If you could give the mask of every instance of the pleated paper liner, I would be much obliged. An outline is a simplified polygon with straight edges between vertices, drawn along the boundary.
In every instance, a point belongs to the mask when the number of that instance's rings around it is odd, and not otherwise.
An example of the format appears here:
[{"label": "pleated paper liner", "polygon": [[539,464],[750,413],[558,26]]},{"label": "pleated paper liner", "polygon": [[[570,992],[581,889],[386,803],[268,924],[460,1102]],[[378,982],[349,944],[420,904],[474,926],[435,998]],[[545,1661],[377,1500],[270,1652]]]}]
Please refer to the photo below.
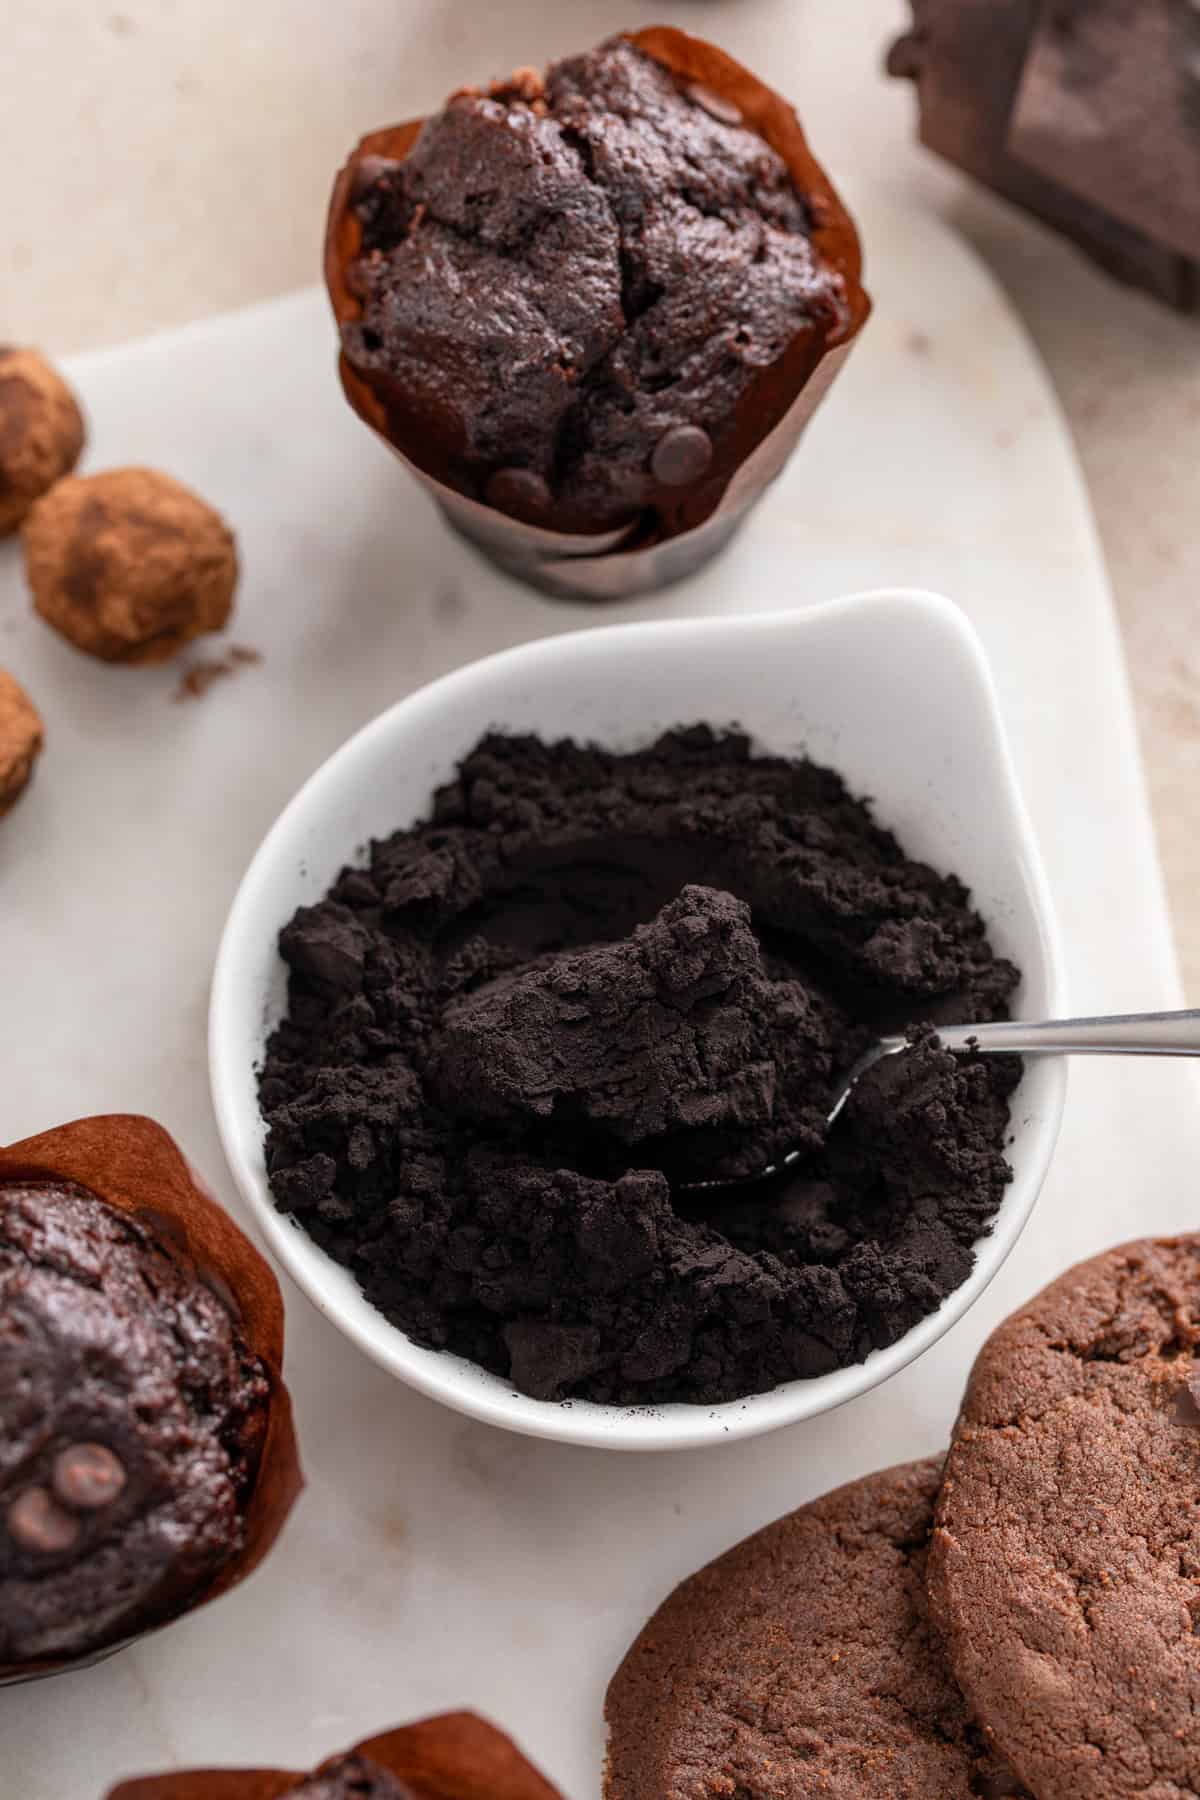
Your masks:
[{"label": "pleated paper liner", "polygon": [[344,1755],[361,1755],[382,1767],[411,1790],[417,1800],[561,1800],[561,1796],[502,1732],[472,1712],[454,1712],[428,1718],[363,1741],[307,1774],[301,1772],[257,1769],[194,1770],[148,1776],[122,1782],[110,1790],[106,1800],[278,1800],[292,1788],[333,1765]]},{"label": "pleated paper liner", "polygon": [[[250,1575],[271,1550],[303,1485],[290,1398],[282,1376],[284,1317],[280,1286],[265,1259],[217,1202],[199,1184],[172,1138],[150,1119],[133,1115],[109,1115],[83,1119],[0,1149],[0,1185],[18,1180],[74,1182],[135,1219],[174,1256],[183,1255],[234,1309],[240,1335],[251,1352],[261,1360],[269,1380],[266,1423],[255,1480],[243,1513],[243,1547],[212,1581],[170,1616],[147,1628],[154,1631],[233,1588]],[[62,1660],[0,1666],[0,1683],[34,1679],[88,1666],[145,1635],[94,1646],[84,1655]]]},{"label": "pleated paper liner", "polygon": [[[721,435],[710,475],[675,502],[654,507],[627,526],[590,537],[523,524],[461,491],[449,480],[449,457],[404,414],[404,394],[398,391],[390,404],[386,377],[362,374],[342,353],[338,366],[346,397],[359,416],[378,433],[432,497],[451,526],[503,570],[556,597],[601,601],[620,599],[660,589],[695,572],[723,549],[782,469],[843,363],[871,308],[861,281],[861,249],[854,223],[808,145],[794,110],[777,93],[717,47],[675,28],[655,26],[629,35],[632,42],[687,84],[699,84],[729,102],[786,162],[813,218],[812,241],[820,259],[843,277],[844,320],[826,336],[804,329],[784,354],[754,379],[738,403],[733,429]],[[363,303],[352,291],[347,276],[361,249],[362,225],[351,204],[359,167],[367,156],[402,161],[409,153],[425,121],[417,119],[364,136],[339,175],[331,199],[325,250],[325,279],[338,325],[359,320]]]}]

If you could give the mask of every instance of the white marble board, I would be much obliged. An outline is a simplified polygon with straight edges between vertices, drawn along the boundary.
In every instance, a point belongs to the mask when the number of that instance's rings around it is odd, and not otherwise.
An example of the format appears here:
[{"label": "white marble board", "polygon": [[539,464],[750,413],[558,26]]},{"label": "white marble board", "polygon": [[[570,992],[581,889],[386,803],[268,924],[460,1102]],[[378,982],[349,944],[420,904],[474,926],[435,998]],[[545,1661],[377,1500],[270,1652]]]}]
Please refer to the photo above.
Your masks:
[{"label": "white marble board", "polygon": [[[216,1761],[306,1765],[366,1732],[433,1709],[471,1704],[508,1726],[573,1800],[595,1800],[602,1749],[601,1700],[608,1675],[648,1611],[676,1580],[752,1528],[842,1479],[944,1443],[972,1353],[999,1317],[1075,1257],[1128,1235],[1194,1224],[1200,1112],[1190,1068],[1097,1061],[1075,1066],[1059,1153],[1034,1219],[1003,1273],[965,1321],[889,1386],[813,1423],[725,1450],[629,1457],[512,1437],[438,1409],[367,1363],[289,1287],[289,1357],[310,1487],[265,1569],[234,1595],[92,1671],[0,1693],[0,1792],[27,1800],[95,1800],[119,1774]],[[265,656],[198,700],[174,702],[179,670],[115,671],[80,657],[30,616],[14,546],[0,548],[0,661],[27,683],[47,717],[48,747],[32,791],[0,829],[0,1142],[97,1110],[144,1110],[164,1122],[235,1210],[209,1110],[203,1025],[212,956],[232,890],[263,831],[304,776],[357,725],[420,683],[484,651],[596,621],[599,615],[520,592],[448,536],[423,497],[342,405],[332,371],[332,326],[313,292],[73,364],[93,424],[88,464],[161,463],[222,506],[238,530],[245,567],[234,637]],[[1076,464],[1047,382],[1001,293],[946,228],[875,189],[852,193],[869,245],[877,315],[793,466],[726,559],[663,599],[609,609],[608,618],[804,605],[856,587],[906,583],[938,587],[961,601],[988,647],[1060,914],[1073,1002],[1087,1011],[1178,1004],[1178,986],[1110,598]]]}]

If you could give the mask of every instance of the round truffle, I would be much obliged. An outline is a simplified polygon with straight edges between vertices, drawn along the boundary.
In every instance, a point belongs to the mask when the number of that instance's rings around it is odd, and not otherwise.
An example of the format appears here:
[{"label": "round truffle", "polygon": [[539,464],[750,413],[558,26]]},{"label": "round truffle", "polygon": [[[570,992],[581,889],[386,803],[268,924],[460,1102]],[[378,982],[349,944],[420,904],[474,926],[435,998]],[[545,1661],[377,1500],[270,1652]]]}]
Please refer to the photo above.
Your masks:
[{"label": "round truffle", "polygon": [[244,1507],[257,1472],[269,1387],[262,1367],[246,1348],[229,1313],[188,1259],[168,1248],[141,1223],[73,1183],[0,1184],[0,1665],[71,1658],[109,1645],[175,1616],[199,1597],[242,1546]]},{"label": "round truffle", "polygon": [[35,761],[42,747],[44,734],[41,717],[20,684],[7,672],[0,668],[0,817],[11,808],[29,783]]},{"label": "round truffle", "polygon": [[35,349],[0,347],[0,537],[13,532],[20,524],[36,501],[75,466],[85,442],[85,423],[74,394],[51,365]]},{"label": "round truffle", "polygon": [[26,569],[37,612],[75,646],[105,661],[138,664],[165,661],[196,636],[221,629],[229,618],[238,573],[235,538],[218,513],[188,489],[160,471],[130,467],[62,481],[34,507],[23,529]]},{"label": "round truffle", "polygon": [[730,99],[704,84],[681,84],[671,69],[624,36],[539,71],[524,69],[488,90],[460,89],[427,120],[403,160],[367,153],[356,161],[348,193],[362,242],[345,280],[360,305],[342,324],[343,351],[354,378],[378,395],[394,442],[432,475],[519,521],[585,535],[614,529],[653,509],[692,523],[711,510],[749,446],[782,416],[805,374],[848,329],[856,300],[820,243],[815,210],[784,159]]}]

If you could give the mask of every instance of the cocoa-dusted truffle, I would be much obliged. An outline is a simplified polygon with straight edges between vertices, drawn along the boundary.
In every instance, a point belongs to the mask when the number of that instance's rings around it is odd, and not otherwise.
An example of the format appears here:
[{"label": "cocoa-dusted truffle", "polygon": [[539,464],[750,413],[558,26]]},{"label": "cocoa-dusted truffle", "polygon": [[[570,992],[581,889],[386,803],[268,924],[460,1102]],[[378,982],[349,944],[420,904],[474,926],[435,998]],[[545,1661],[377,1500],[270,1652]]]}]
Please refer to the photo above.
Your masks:
[{"label": "cocoa-dusted truffle", "polygon": [[55,369],[37,351],[27,348],[0,347],[0,537],[16,530],[36,500],[76,465],[85,441],[85,423],[74,395]]},{"label": "cocoa-dusted truffle", "polygon": [[178,1252],[147,1226],[74,1183],[30,1180],[0,1185],[0,1665],[74,1656],[160,1623],[209,1583],[242,1545],[242,1505],[255,1478],[264,1430],[268,1382],[263,1366],[248,1350],[227,1305]]},{"label": "cocoa-dusted truffle", "polygon": [[43,742],[43,727],[41,717],[23,688],[9,673],[0,668],[0,817],[11,808],[27,786]]},{"label": "cocoa-dusted truffle", "polygon": [[[811,1077],[829,1076],[831,1025],[816,996],[768,979],[749,906],[728,892],[690,883],[649,922],[621,941],[541,958],[471,990],[446,1010],[433,1058],[435,1087],[447,1109],[480,1125],[517,1128],[540,1122],[608,1135],[629,1148],[676,1133],[771,1124],[781,1072],[797,1062],[804,1037]],[[818,1109],[815,1119],[795,1120],[796,1140],[805,1140],[824,1123]]]},{"label": "cocoa-dusted truffle", "polygon": [[188,489],[162,472],[144,468],[126,468],[63,481],[35,505],[23,529],[27,573],[37,612],[77,647],[105,661],[137,664],[163,661],[200,634],[221,630],[229,618],[237,575],[235,538],[218,513]]}]

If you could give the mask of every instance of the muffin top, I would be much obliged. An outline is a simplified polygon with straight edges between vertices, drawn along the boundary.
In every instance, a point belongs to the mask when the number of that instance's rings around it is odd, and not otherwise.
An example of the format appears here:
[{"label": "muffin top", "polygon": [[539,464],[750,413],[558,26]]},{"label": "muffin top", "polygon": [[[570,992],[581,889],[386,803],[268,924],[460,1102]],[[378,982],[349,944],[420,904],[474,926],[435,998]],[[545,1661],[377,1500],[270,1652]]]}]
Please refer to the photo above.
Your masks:
[{"label": "muffin top", "polygon": [[677,77],[625,38],[535,72],[526,69],[488,91],[462,90],[426,124],[403,162],[367,157],[359,164],[354,202],[363,227],[362,254],[350,273],[364,312],[342,330],[347,360],[384,399],[404,441],[406,424],[437,455],[440,476],[515,517],[578,532],[605,530],[654,509],[710,511],[745,449],[737,409],[756,381],[784,355],[817,358],[848,315],[843,277],[821,261],[811,240],[812,219],[784,161],[722,96]]},{"label": "muffin top", "polygon": [[0,1185],[0,1665],[79,1656],[159,1623],[185,1608],[241,1547],[244,1504],[256,1473],[269,1387],[261,1365],[245,1348],[228,1306],[183,1253],[164,1243],[172,1222],[149,1215],[145,1224],[75,1184],[41,1181]]}]

